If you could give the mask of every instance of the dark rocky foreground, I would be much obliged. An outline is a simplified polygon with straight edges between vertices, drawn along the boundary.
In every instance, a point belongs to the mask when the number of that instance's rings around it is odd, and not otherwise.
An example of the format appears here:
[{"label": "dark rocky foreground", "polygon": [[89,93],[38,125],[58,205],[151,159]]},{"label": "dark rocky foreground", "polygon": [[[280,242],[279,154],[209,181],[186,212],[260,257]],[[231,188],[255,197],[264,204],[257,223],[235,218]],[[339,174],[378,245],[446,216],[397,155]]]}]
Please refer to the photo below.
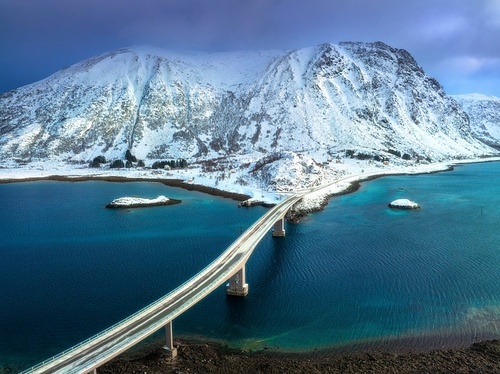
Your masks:
[{"label": "dark rocky foreground", "polygon": [[500,340],[490,340],[475,343],[466,348],[417,352],[408,351],[404,352],[374,351],[374,352],[306,354],[287,354],[268,351],[246,352],[212,344],[204,344],[184,342],[177,342],[178,350],[178,358],[169,359],[161,347],[151,348],[132,354],[126,354],[117,358],[98,369],[99,374],[160,373],[269,373],[434,373],[500,373]]}]

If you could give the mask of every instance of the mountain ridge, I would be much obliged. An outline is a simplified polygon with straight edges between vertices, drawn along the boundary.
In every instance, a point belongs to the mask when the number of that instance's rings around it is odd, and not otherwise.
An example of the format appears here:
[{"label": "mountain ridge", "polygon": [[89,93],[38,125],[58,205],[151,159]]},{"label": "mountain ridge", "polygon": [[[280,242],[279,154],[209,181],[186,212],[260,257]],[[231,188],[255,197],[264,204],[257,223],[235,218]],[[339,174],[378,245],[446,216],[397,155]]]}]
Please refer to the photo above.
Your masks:
[{"label": "mountain ridge", "polygon": [[500,149],[500,98],[495,96],[476,93],[471,94],[457,95],[451,95],[459,103],[469,116],[472,130],[475,137],[487,144],[497,149]]},{"label": "mountain ridge", "polygon": [[[447,95],[437,80],[428,76],[408,52],[382,43],[343,42],[336,44],[326,43],[298,50],[186,54],[172,52],[144,46],[118,49],[67,67],[43,80],[0,95],[0,158],[7,159],[39,160],[44,159],[68,162],[88,162],[98,155],[104,155],[107,159],[122,158],[128,148],[140,159],[150,160],[186,158],[193,162],[214,159],[238,157],[254,162],[271,159],[278,163],[268,170],[278,179],[281,168],[299,157],[306,171],[313,164],[318,168],[327,161],[349,153],[378,160],[405,155],[407,160],[440,161],[455,158],[467,158],[496,154],[471,128],[469,116],[453,97]],[[335,169],[335,164],[325,168]]]}]

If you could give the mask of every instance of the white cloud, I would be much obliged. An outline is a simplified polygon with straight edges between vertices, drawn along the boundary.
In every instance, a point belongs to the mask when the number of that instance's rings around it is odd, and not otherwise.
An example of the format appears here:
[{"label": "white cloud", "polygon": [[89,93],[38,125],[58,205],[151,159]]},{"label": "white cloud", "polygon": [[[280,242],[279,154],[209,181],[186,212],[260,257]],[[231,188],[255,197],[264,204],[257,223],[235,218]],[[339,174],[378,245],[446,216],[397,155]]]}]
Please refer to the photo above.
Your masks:
[{"label": "white cloud", "polygon": [[458,71],[468,75],[491,69],[495,67],[500,67],[500,58],[469,56],[460,56],[449,59],[444,60],[442,64],[447,68],[449,68],[455,71]]},{"label": "white cloud", "polygon": [[425,39],[430,40],[443,39],[447,38],[452,37],[466,29],[468,25],[467,20],[463,16],[457,15],[448,15],[450,16],[441,17],[429,20],[430,19],[426,19],[421,27],[419,37]]}]

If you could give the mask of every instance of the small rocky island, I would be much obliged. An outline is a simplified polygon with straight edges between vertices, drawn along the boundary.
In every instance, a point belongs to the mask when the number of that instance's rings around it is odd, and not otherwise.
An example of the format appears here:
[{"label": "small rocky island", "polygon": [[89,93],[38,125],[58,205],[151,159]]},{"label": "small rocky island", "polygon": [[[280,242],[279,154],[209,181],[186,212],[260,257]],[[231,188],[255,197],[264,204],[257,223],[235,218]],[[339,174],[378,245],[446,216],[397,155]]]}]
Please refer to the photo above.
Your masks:
[{"label": "small rocky island", "polygon": [[105,207],[108,208],[121,209],[128,208],[145,207],[165,205],[172,205],[177,204],[181,202],[181,200],[171,199],[161,195],[153,199],[140,198],[136,197],[124,197],[115,199]]},{"label": "small rocky island", "polygon": [[420,205],[415,202],[412,201],[407,199],[397,199],[388,204],[389,208],[400,209],[419,209]]}]

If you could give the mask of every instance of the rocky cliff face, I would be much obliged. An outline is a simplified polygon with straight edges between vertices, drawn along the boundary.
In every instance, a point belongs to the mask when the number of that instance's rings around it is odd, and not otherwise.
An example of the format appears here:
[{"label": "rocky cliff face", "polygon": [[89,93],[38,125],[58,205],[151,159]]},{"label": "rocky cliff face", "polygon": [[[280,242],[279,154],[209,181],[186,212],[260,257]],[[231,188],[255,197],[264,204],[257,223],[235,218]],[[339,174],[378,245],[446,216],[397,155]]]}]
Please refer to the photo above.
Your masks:
[{"label": "rocky cliff face", "polygon": [[45,159],[64,161],[87,161],[100,154],[109,159],[123,156],[128,148],[141,160],[168,158],[206,159],[235,155],[257,155],[264,157],[274,152],[312,154],[319,151],[333,155],[347,150],[377,154],[390,151],[435,160],[492,153],[492,149],[474,137],[469,124],[469,118],[455,100],[447,96],[438,82],[425,74],[408,52],[379,43],[341,43],[337,45],[327,44],[298,50],[194,55],[183,55],[145,47],[121,49],[87,60],[64,69],[43,80],[0,95],[0,158]]},{"label": "rocky cliff face", "polygon": [[498,149],[500,149],[500,98],[481,94],[470,94],[468,95],[456,95],[452,96],[462,107],[468,115],[470,119],[471,128],[474,136],[489,145]]}]

